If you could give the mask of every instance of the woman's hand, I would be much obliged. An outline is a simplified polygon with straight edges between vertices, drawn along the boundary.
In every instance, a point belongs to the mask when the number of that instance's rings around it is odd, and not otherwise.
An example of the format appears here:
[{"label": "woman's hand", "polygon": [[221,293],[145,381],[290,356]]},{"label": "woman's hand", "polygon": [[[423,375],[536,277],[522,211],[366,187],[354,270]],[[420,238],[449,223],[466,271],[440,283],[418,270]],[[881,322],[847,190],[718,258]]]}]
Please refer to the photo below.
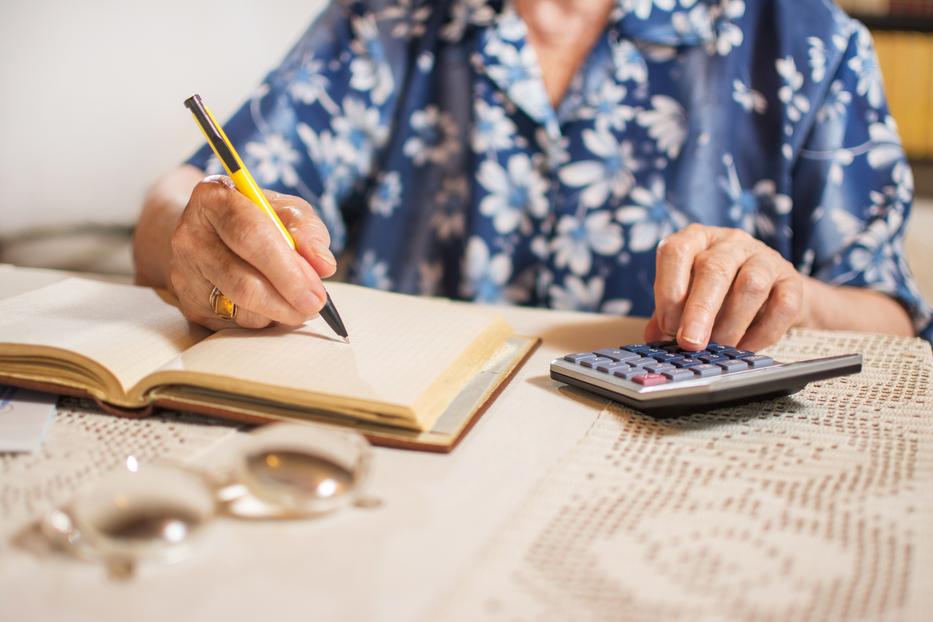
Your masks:
[{"label": "woman's hand", "polygon": [[657,251],[657,268],[654,286],[655,310],[646,329],[646,340],[675,339],[682,348],[695,351],[703,349],[710,340],[754,351],[773,344],[793,326],[801,324],[806,316],[805,278],[776,251],[741,230],[693,224],[661,241]]},{"label": "woman's hand", "polygon": [[[235,189],[230,179],[221,175],[204,178],[195,187],[171,238],[171,252],[169,260],[168,285],[178,299],[183,312],[188,319],[214,330],[237,325],[247,328],[262,328],[274,322],[287,325],[299,325],[318,313],[327,298],[321,278],[330,276],[336,271],[336,261],[329,249],[330,238],[325,226],[308,203],[297,197],[265,191],[266,196],[296,242],[298,252],[292,250],[269,217]],[[210,305],[211,292],[215,286],[239,308],[234,321],[217,318]]]}]

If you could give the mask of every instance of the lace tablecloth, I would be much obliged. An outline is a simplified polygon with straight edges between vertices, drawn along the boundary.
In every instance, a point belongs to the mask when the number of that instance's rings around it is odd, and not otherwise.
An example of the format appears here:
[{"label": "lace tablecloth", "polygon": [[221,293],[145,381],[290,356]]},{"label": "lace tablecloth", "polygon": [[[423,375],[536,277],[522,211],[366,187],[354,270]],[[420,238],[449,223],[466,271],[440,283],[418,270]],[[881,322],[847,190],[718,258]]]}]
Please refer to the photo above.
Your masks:
[{"label": "lace tablecloth", "polygon": [[461,620],[856,620],[929,620],[933,614],[933,400],[931,352],[928,342],[876,336],[797,332],[769,352],[777,359],[787,361],[848,352],[864,352],[865,364],[862,374],[813,384],[794,397],[678,419],[654,420],[616,406],[607,407],[578,445],[541,480],[516,514],[507,518],[465,574],[453,599],[443,598],[437,617]]},{"label": "lace tablecloth", "polygon": [[124,463],[129,455],[145,463],[160,460],[179,462],[190,462],[236,431],[237,427],[228,423],[192,415],[168,414],[142,419],[125,419],[102,414],[92,403],[63,397],[59,402],[54,422],[41,450],[33,454],[0,454],[0,551],[7,545],[10,537],[28,524],[71,499],[84,484]]}]

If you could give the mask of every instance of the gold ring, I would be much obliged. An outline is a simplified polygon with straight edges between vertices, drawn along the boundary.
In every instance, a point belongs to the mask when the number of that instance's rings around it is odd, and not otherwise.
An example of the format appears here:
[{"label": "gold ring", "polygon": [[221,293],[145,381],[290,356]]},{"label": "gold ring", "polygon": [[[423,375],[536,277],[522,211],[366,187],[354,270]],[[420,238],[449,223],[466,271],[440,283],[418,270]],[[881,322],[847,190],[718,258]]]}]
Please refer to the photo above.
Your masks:
[{"label": "gold ring", "polygon": [[213,287],[210,296],[210,305],[212,310],[217,317],[224,320],[235,320],[238,310],[237,305],[224,295],[217,287]]}]

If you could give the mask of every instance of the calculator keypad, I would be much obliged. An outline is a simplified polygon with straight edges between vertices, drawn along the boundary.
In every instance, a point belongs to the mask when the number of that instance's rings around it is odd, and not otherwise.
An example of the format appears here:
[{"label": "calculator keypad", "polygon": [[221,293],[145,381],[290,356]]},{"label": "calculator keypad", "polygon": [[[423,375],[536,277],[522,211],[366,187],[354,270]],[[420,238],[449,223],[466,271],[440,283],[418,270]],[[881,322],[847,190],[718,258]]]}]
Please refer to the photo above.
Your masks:
[{"label": "calculator keypad", "polygon": [[653,386],[721,375],[767,367],[776,364],[770,357],[711,342],[704,350],[697,352],[683,350],[673,341],[664,341],[644,344],[631,344],[613,348],[605,348],[591,352],[569,354],[562,358],[566,361],[636,383],[642,386]]}]

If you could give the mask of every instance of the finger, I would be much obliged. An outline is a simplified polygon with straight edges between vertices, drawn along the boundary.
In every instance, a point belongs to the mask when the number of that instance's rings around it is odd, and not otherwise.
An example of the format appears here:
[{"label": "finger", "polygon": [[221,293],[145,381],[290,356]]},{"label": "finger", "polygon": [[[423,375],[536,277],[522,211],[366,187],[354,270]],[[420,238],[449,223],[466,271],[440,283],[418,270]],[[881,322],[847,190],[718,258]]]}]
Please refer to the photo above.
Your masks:
[{"label": "finger", "polygon": [[220,330],[234,326],[251,329],[259,329],[267,327],[273,323],[271,319],[237,304],[236,317],[230,320],[221,318],[214,314],[210,304],[210,300],[214,285],[205,278],[199,276],[191,279],[192,284],[188,294],[188,304],[198,309],[209,324],[198,322],[214,330]]},{"label": "finger", "polygon": [[695,257],[690,291],[684,304],[681,322],[677,335],[677,341],[684,349],[701,350],[708,343],[713,325],[725,298],[741,265],[746,261],[751,253],[752,245],[736,244],[726,241],[715,244]]},{"label": "finger", "polygon": [[657,313],[652,315],[647,324],[644,333],[644,340],[647,342],[669,340],[673,338],[673,335],[670,335],[661,330],[659,326]]},{"label": "finger", "polygon": [[316,314],[323,305],[326,295],[320,278],[310,265],[290,248],[273,222],[245,197],[223,184],[202,182],[203,190],[195,189],[202,207],[199,211],[231,251],[249,264],[267,280],[291,306],[306,316]]},{"label": "finger", "polygon": [[331,239],[326,226],[312,206],[301,198],[265,190],[272,206],[294,239],[298,253],[307,261],[319,276],[326,278],[333,275],[337,268],[337,261],[330,249]]},{"label": "finger", "polygon": [[708,248],[709,240],[706,228],[700,225],[690,225],[681,231],[665,238],[658,246],[656,256],[656,274],[654,283],[655,311],[658,321],[658,329],[669,335],[675,335],[680,324],[683,307],[689,290],[692,268],[696,255]]},{"label": "finger", "polygon": [[219,238],[214,241],[204,244],[198,256],[197,270],[206,281],[216,287],[233,302],[238,305],[240,312],[252,312],[264,318],[290,326],[301,325],[315,313],[305,313],[293,307],[261,273],[224,245]]},{"label": "finger", "polygon": [[187,319],[215,331],[229,328],[235,324],[247,328],[264,328],[270,324],[272,320],[247,310],[238,308],[236,322],[220,318],[214,314],[210,302],[210,298],[213,286],[195,270],[184,270],[172,269],[171,274],[172,290],[177,298],[181,309]]},{"label": "finger", "polygon": [[779,280],[775,285],[767,302],[751,325],[739,344],[740,348],[755,351],[774,344],[798,321],[801,307],[803,293],[801,280],[794,275]]},{"label": "finger", "polygon": [[735,346],[741,340],[761,309],[766,304],[779,272],[779,267],[776,263],[776,258],[769,253],[755,253],[740,268],[716,319],[711,335],[711,339],[721,344]]}]

